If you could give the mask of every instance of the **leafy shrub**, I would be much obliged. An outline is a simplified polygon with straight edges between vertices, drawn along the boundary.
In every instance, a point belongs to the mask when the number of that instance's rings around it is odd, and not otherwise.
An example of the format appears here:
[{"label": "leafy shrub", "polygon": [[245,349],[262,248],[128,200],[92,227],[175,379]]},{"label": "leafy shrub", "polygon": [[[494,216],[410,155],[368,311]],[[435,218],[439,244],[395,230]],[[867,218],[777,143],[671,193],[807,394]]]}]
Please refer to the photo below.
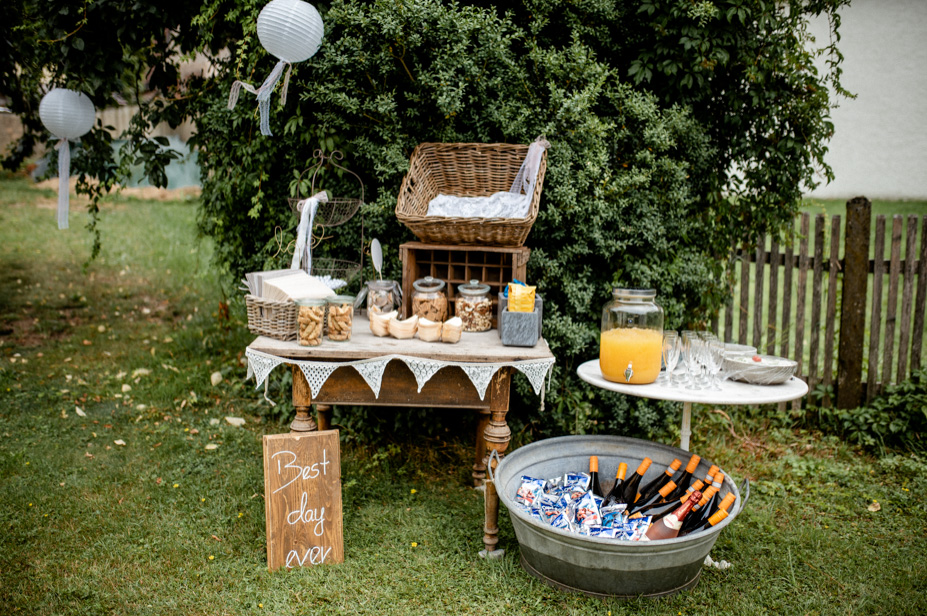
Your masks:
[{"label": "leafy shrub", "polygon": [[911,378],[901,383],[888,386],[884,392],[867,405],[848,410],[842,409],[820,409],[823,427],[834,429],[853,442],[869,448],[899,448],[923,451],[927,445],[927,382],[927,368],[913,372]]},{"label": "leafy shrub", "polygon": [[[120,12],[119,19],[137,25],[130,32],[151,42],[143,52],[114,39],[140,66],[156,66],[154,83],[171,96],[144,102],[137,128],[192,117],[198,129],[194,141],[203,173],[202,231],[216,240],[216,258],[231,286],[248,270],[286,265],[296,222],[285,201],[299,191],[298,173],[312,164],[312,150],[338,148],[368,189],[362,215],[325,235],[315,255],[353,259],[370,237],[378,237],[386,250],[386,276],[399,277],[398,245],[414,237],[393,216],[396,198],[412,150],[420,141],[528,143],[541,134],[552,142],[540,213],[528,242],[532,250],[527,277],[545,295],[545,335],[558,360],[545,414],[535,413],[536,401],[524,382],[517,382],[513,408],[521,409],[532,433],[619,430],[648,434],[667,428],[667,406],[591,390],[574,375],[578,363],[596,356],[599,313],[613,285],[655,287],[672,329],[706,322],[728,293],[722,270],[728,247],[774,229],[796,211],[802,182],[813,186],[818,170],[829,173],[822,154],[832,128],[826,120],[831,93],[839,91],[839,53],[829,45],[830,71],[818,74],[806,29],[808,15],[826,14],[836,34],[842,0],[812,0],[798,5],[745,0],[647,2],[526,0],[509,8],[478,0],[468,2],[335,0],[318,4],[325,23],[326,38],[316,57],[294,66],[286,105],[273,96],[270,139],[258,135],[254,99],[246,96],[229,112],[226,98],[233,79],[259,83],[276,62],[258,44],[254,21],[265,0],[209,0],[146,14],[141,23]],[[13,44],[39,61],[22,63],[32,84],[43,69],[62,80],[68,70],[96,84],[98,107],[106,91],[127,92],[124,79],[142,70],[101,71],[97,61],[84,67],[73,52],[58,66],[43,43],[72,31],[65,13],[46,25],[33,7]],[[192,50],[202,52],[213,60],[216,76],[182,83],[171,65]],[[320,186],[338,195],[351,188],[346,179],[329,172]],[[1,66],[4,85],[22,95],[5,64]],[[13,97],[16,110],[28,113],[28,96]],[[105,11],[89,11],[87,19],[105,19]],[[151,24],[172,35],[152,34]]]}]

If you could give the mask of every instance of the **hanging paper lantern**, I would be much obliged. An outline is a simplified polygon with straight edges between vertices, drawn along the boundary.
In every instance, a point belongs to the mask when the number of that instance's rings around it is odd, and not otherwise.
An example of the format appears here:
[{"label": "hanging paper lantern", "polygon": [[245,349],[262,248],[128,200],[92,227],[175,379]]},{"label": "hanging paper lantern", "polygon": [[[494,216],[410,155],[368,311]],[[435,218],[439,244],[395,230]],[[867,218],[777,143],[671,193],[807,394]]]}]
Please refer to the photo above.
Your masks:
[{"label": "hanging paper lantern", "polygon": [[59,151],[58,158],[59,191],[58,198],[58,229],[68,229],[70,159],[69,140],[76,140],[92,128],[95,118],[95,109],[90,99],[84,93],[62,88],[55,88],[48,92],[40,102],[39,115],[43,124],[58,141],[55,147]]},{"label": "hanging paper lantern", "polygon": [[289,79],[293,63],[303,61],[313,56],[320,46],[324,33],[324,25],[318,12],[312,5],[300,0],[272,0],[263,8],[258,17],[256,26],[259,41],[266,50],[280,60],[259,88],[237,80],[232,85],[228,105],[230,111],[236,105],[241,89],[257,95],[260,118],[260,130],[263,135],[271,136],[269,124],[270,95],[287,67],[281,94],[281,101],[285,104]]}]

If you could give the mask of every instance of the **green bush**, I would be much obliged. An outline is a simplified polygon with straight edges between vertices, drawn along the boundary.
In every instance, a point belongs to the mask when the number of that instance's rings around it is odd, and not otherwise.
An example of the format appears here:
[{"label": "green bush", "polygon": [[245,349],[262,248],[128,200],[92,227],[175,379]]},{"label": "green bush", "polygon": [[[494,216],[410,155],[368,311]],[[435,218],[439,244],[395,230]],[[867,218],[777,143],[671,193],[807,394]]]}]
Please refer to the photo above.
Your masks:
[{"label": "green bush", "polygon": [[867,405],[851,409],[820,409],[822,428],[842,435],[851,442],[870,448],[882,450],[896,448],[924,451],[927,447],[927,368],[912,372],[911,378],[903,382],[888,386],[885,391]]},{"label": "green bush", "polygon": [[[642,2],[529,0],[504,7],[485,2],[335,0],[318,4],[325,23],[325,40],[316,57],[294,66],[286,105],[275,92],[271,114],[272,139],[259,135],[255,99],[245,94],[233,111],[226,108],[232,80],[260,83],[276,62],[256,40],[255,20],[264,0],[210,0],[178,13],[168,10],[159,15],[174,33],[171,38],[152,36],[152,47],[137,57],[143,64],[157,63],[160,82],[172,74],[166,67],[183,52],[199,51],[214,59],[215,77],[161,88],[173,95],[143,104],[143,123],[192,117],[203,178],[202,231],[217,241],[216,259],[232,286],[245,271],[287,265],[296,222],[285,201],[300,190],[297,179],[317,148],[343,150],[347,165],[364,179],[367,199],[360,216],[326,234],[315,255],[355,259],[368,239],[378,237],[386,250],[386,276],[399,277],[398,245],[414,237],[394,218],[395,199],[412,150],[420,141],[528,143],[543,134],[551,143],[541,209],[528,243],[532,250],[527,277],[546,297],[544,333],[558,360],[545,414],[534,412],[537,402],[524,381],[517,380],[515,406],[532,434],[604,430],[651,434],[668,427],[666,406],[591,390],[574,375],[579,362],[596,357],[599,313],[613,285],[655,287],[671,328],[704,324],[728,294],[723,265],[730,246],[774,230],[797,210],[802,182],[811,185],[823,163],[824,144],[832,131],[826,116],[833,92],[840,92],[837,48],[829,45],[830,72],[818,74],[806,29],[808,15],[826,14],[836,34],[841,0],[817,0],[788,6],[756,0]],[[50,33],[36,16],[26,42],[38,44],[68,31],[64,22]],[[339,196],[355,189],[348,179],[328,172],[320,186]],[[102,83],[107,77],[94,67],[81,67],[71,54],[66,70],[87,72]],[[56,77],[66,69],[47,65]]]}]

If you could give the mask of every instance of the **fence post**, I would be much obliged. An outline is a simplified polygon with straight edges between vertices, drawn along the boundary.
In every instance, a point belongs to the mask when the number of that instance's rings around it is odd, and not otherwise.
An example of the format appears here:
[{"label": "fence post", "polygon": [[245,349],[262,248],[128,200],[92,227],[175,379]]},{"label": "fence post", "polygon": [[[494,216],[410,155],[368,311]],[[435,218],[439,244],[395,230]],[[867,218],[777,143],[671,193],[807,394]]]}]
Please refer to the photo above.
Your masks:
[{"label": "fence post", "polygon": [[865,311],[869,270],[869,259],[871,212],[871,202],[865,197],[857,197],[847,202],[846,232],[845,236],[843,280],[837,370],[837,408],[853,408],[859,405],[862,399],[862,374],[863,344],[865,329]]}]

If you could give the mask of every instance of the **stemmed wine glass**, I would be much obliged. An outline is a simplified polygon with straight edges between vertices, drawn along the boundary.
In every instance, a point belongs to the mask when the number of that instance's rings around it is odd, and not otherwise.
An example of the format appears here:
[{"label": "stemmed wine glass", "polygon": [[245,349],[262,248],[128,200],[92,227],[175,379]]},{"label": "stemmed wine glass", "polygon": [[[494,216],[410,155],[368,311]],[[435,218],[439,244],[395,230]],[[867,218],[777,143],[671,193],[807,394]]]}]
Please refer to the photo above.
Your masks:
[{"label": "stemmed wine glass", "polygon": [[683,354],[688,378],[686,389],[694,390],[698,390],[703,388],[700,381],[701,361],[701,342],[698,337],[697,332],[691,331],[683,331]]},{"label": "stemmed wine glass", "polygon": [[673,373],[677,365],[680,354],[680,344],[679,337],[676,331],[671,330],[664,332],[663,340],[662,353],[665,368],[665,374],[666,382],[669,387],[673,387]]}]

